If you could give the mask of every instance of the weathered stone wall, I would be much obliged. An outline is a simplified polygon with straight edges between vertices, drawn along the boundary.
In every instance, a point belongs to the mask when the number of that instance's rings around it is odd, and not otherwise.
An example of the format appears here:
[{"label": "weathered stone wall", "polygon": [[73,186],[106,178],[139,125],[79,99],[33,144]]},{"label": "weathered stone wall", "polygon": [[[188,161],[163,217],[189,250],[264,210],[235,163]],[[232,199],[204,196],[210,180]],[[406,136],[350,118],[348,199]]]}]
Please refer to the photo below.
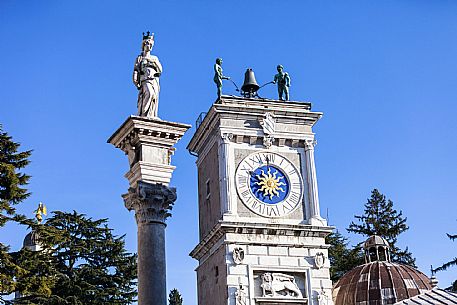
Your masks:
[{"label": "weathered stone wall", "polygon": [[226,255],[225,246],[221,245],[219,249],[198,267],[197,272],[198,298],[198,305],[226,305],[228,297],[227,292],[227,280]]},{"label": "weathered stone wall", "polygon": [[[207,234],[219,220],[221,216],[220,191],[219,178],[218,144],[215,142],[208,153],[202,161],[198,169],[199,209],[199,223],[200,239],[204,238]],[[211,194],[207,195],[207,182],[209,183],[210,193]]]},{"label": "weathered stone wall", "polygon": [[[274,236],[246,236],[243,238],[236,234],[228,234],[227,239],[234,242],[239,240],[239,243],[227,244],[226,259],[228,263],[228,269],[227,282],[229,294],[229,304],[235,305],[235,299],[234,294],[240,284],[250,288],[248,297],[251,301],[251,304],[256,304],[255,299],[262,296],[260,288],[260,280],[259,276],[265,272],[279,272],[295,276],[296,280],[304,298],[308,300],[308,304],[317,304],[317,295],[324,289],[327,295],[331,295],[332,284],[329,278],[329,272],[330,264],[328,260],[328,251],[324,245],[324,238],[316,237],[302,237],[278,235]],[[233,249],[239,247],[243,248],[245,254],[244,259],[241,264],[235,264],[233,257]],[[323,266],[317,267],[315,263],[315,255],[322,252],[326,258]],[[251,240],[251,245],[243,245],[246,240]]]}]

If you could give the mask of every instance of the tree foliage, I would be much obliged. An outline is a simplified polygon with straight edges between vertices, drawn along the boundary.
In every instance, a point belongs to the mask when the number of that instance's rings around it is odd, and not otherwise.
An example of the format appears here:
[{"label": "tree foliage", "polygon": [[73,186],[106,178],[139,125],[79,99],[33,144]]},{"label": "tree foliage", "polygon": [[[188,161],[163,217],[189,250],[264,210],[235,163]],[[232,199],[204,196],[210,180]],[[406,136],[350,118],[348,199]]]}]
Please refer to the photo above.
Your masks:
[{"label": "tree foliage", "polygon": [[169,305],[182,305],[183,301],[183,300],[179,291],[175,288],[171,290],[169,294]]},{"label": "tree foliage", "polygon": [[20,144],[13,141],[11,136],[4,132],[0,124],[0,227],[4,225],[10,216],[15,214],[15,205],[26,199],[30,195],[24,186],[28,183],[30,176],[20,172],[29,162],[28,158],[30,157],[32,151],[19,151]]},{"label": "tree foliage", "polygon": [[[19,151],[20,144],[13,141],[12,137],[7,134],[0,124],[0,228],[4,226],[7,221],[15,219],[16,215],[15,206],[29,196],[29,193],[25,187],[29,180],[29,176],[20,172],[29,162],[28,158],[30,157],[32,151]],[[14,263],[10,255],[8,246],[0,242],[0,304],[3,300],[3,295],[8,295],[16,289],[13,275],[20,270]]]},{"label": "tree foliage", "polygon": [[330,245],[328,250],[328,254],[330,262],[330,276],[332,281],[335,282],[339,280],[345,273],[351,270],[355,267],[364,263],[364,258],[361,251],[359,247],[350,248],[348,245],[348,239],[341,234],[337,231],[332,233],[326,237],[326,243]]},{"label": "tree foliage", "polygon": [[16,300],[15,304],[81,305],[131,304],[136,299],[136,255],[127,253],[125,249],[124,236],[119,237],[112,235],[112,230],[108,228],[106,219],[94,220],[74,211],[73,213],[53,212],[53,216],[48,219],[46,223],[35,227],[43,251],[34,252],[24,249],[14,254],[17,263],[23,271],[17,274],[17,287],[22,297]]},{"label": "tree foliage", "polygon": [[[434,274],[436,272],[444,271],[451,267],[456,267],[457,265],[457,257],[454,257],[454,258],[440,266],[432,270]],[[450,287],[449,287],[445,289],[453,292],[457,292],[457,278],[452,284]],[[453,241],[457,239],[457,235],[455,235],[447,234],[448,238]]]},{"label": "tree foliage", "polygon": [[380,193],[377,189],[372,189],[371,198],[366,201],[364,214],[359,216],[355,216],[357,223],[351,222],[347,231],[368,237],[373,235],[377,235],[382,237],[388,241],[390,246],[391,256],[393,262],[405,264],[415,267],[415,260],[407,248],[403,250],[396,246],[398,236],[409,229],[406,223],[407,218],[403,216],[402,211],[399,212],[393,208],[393,203],[390,199],[386,201],[386,196]]}]

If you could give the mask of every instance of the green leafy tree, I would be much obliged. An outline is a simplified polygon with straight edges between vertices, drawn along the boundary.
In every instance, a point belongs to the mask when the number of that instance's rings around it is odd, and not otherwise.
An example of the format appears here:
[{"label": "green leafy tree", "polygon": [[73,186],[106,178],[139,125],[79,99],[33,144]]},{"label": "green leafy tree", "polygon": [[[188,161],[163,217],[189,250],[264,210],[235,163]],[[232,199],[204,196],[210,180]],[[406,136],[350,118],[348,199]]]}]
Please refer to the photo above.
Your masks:
[{"label": "green leafy tree", "polygon": [[[457,265],[457,257],[454,257],[453,259],[448,262],[445,263],[439,267],[432,270],[434,274],[436,272],[444,271],[451,267],[456,267]],[[457,292],[457,280],[455,280],[450,287],[449,287],[445,289],[453,292]],[[457,239],[457,235],[455,235],[447,234],[448,238],[453,241]]]},{"label": "green leafy tree", "polygon": [[[0,125],[0,229],[4,226],[7,221],[13,220],[17,220],[15,206],[28,197],[29,193],[25,187],[29,180],[29,176],[20,172],[29,162],[28,158],[30,157],[32,151],[19,151],[20,144],[12,140],[12,137],[3,131],[2,125]],[[13,262],[11,257],[8,252],[10,247],[0,242],[0,304],[5,296],[15,291],[15,283],[13,275],[20,270]]]},{"label": "green leafy tree", "polygon": [[378,235],[384,238],[389,242],[391,253],[391,257],[393,262],[405,264],[415,267],[415,260],[407,248],[402,250],[396,246],[398,236],[409,229],[406,223],[407,218],[403,217],[402,211],[398,212],[394,209],[392,200],[386,200],[386,196],[382,194],[376,189],[374,189],[371,194],[371,198],[366,201],[364,214],[360,216],[355,216],[357,223],[351,222],[347,231],[368,237],[372,235]]},{"label": "green leafy tree", "polygon": [[[136,256],[125,251],[124,236],[119,237],[112,235],[112,230],[108,228],[106,219],[94,220],[76,212],[68,213],[56,211],[43,225],[37,225],[34,229],[39,237],[39,243],[44,249],[37,254],[24,249],[14,255],[18,264],[24,271],[17,276],[17,287],[22,297],[14,301],[16,304],[57,305],[95,305],[118,304],[130,304],[134,302],[136,297]],[[48,285],[46,289],[38,289],[36,284],[45,279],[52,279],[52,285]]]},{"label": "green leafy tree", "polygon": [[330,234],[326,237],[326,243],[330,245],[328,252],[331,267],[330,268],[330,272],[331,280],[334,282],[338,281],[345,273],[351,270],[355,267],[364,263],[364,259],[359,247],[356,247],[351,249],[348,245],[348,240],[340,233],[337,231]]},{"label": "green leafy tree", "polygon": [[[30,304],[25,300],[29,300],[27,296],[40,296],[43,301],[52,294],[52,289],[56,284],[56,275],[55,264],[52,263],[52,257],[50,256],[48,251],[32,251],[25,248],[11,254],[15,264],[18,267],[14,273],[16,292],[25,297],[21,299],[19,294],[16,295],[17,299],[17,304]],[[7,303],[14,303],[16,302],[13,301]]]},{"label": "green leafy tree", "polygon": [[183,304],[183,300],[179,291],[175,288],[171,290],[169,294],[169,305],[181,305]]}]

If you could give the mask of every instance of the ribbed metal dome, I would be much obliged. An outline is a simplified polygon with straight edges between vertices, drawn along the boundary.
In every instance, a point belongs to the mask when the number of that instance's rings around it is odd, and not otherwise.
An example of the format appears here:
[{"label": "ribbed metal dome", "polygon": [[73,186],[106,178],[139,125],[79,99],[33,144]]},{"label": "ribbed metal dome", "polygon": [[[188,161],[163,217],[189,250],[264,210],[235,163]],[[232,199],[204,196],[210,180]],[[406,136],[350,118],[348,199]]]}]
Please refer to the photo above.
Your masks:
[{"label": "ribbed metal dome", "polygon": [[357,267],[345,274],[335,285],[333,291],[333,296],[335,305],[385,305],[392,304],[425,292],[432,289],[429,278],[419,271],[409,266],[382,261],[375,261]]},{"label": "ribbed metal dome", "polygon": [[23,243],[23,247],[34,247],[38,245],[39,245],[38,240],[38,236],[36,232],[32,231],[25,236]]},{"label": "ribbed metal dome", "polygon": [[430,279],[425,275],[419,271],[409,266],[390,262],[390,252],[388,243],[384,238],[374,235],[368,238],[364,244],[365,252],[365,264],[357,267],[346,273],[335,285],[333,291],[333,297],[335,305],[389,305],[415,296],[423,293],[433,288]]}]

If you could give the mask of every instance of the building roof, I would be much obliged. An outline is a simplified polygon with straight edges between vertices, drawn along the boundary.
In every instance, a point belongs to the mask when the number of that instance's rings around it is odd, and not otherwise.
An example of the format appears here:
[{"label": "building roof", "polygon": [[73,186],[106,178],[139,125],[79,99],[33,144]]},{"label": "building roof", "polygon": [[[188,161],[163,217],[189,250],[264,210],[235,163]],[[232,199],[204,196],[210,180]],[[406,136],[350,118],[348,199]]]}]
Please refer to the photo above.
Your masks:
[{"label": "building roof", "polygon": [[387,241],[383,238],[380,236],[376,235],[372,235],[365,241],[364,246],[365,249],[369,249],[370,247],[379,246],[389,247],[389,245]]},{"label": "building roof", "polygon": [[335,305],[389,305],[418,295],[432,289],[430,279],[425,275],[419,271],[409,266],[385,261],[374,261],[357,267],[345,274],[334,286],[333,295]]},{"label": "building roof", "polygon": [[38,240],[38,236],[36,232],[34,231],[30,231],[25,237],[23,243],[23,247],[34,247],[38,245],[39,245]]},{"label": "building roof", "polygon": [[395,303],[395,305],[436,305],[447,304],[445,305],[457,304],[457,294],[451,293],[441,289],[436,288],[421,294],[408,299],[403,300],[399,302]]}]

